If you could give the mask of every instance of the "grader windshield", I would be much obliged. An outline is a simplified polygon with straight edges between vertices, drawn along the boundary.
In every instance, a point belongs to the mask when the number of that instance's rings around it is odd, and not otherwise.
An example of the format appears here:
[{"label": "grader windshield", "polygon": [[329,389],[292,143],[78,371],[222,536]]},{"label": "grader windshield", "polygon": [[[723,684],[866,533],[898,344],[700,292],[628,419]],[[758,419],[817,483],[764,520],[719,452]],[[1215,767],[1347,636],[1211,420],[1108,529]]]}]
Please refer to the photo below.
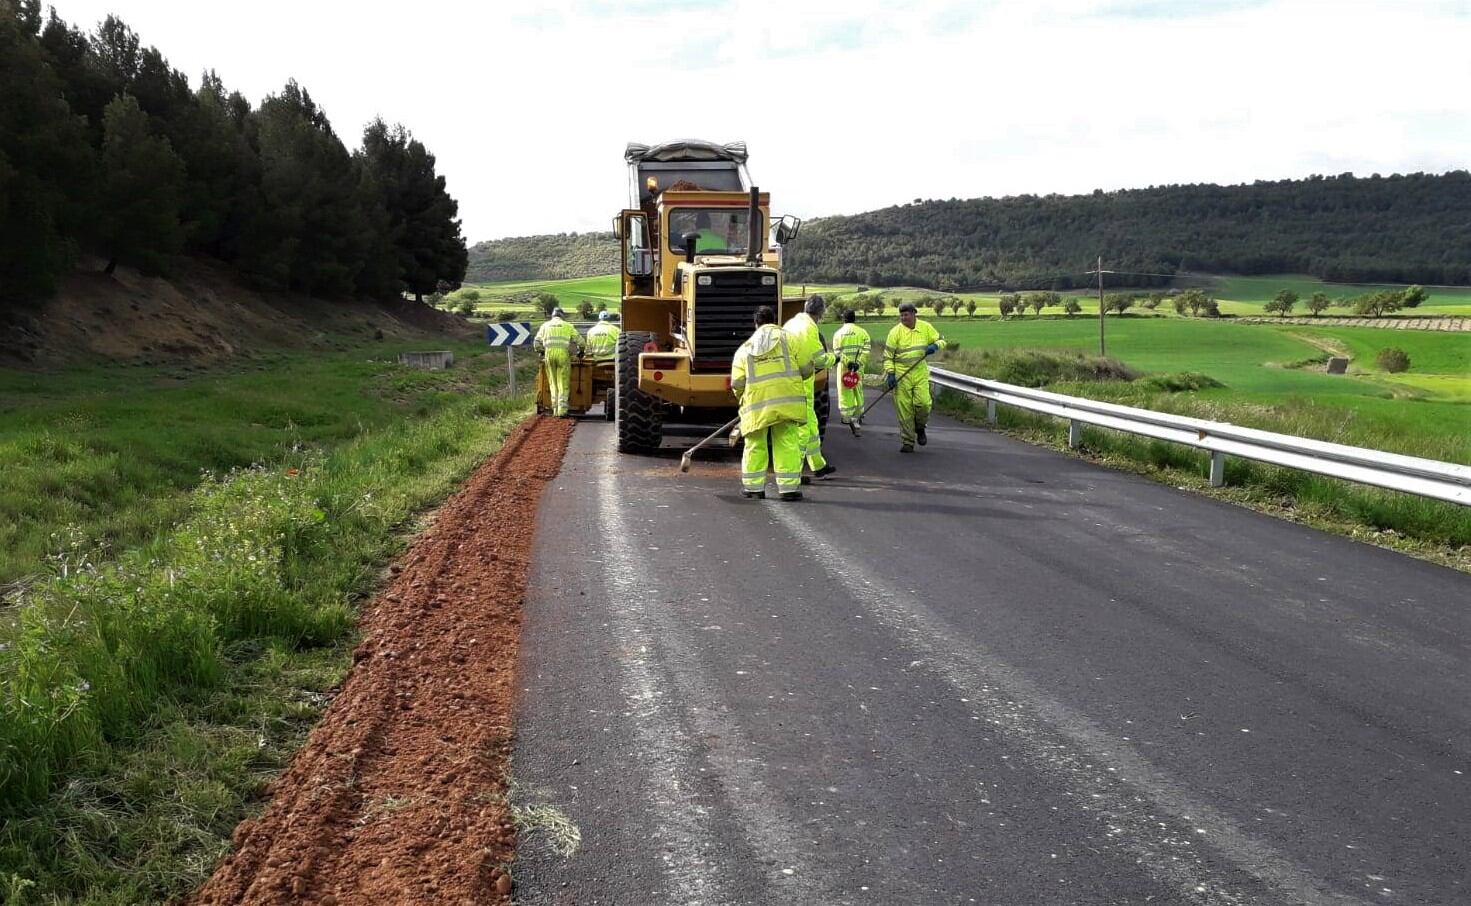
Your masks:
[{"label": "grader windshield", "polygon": [[695,250],[696,254],[735,255],[743,256],[748,252],[749,238],[749,214],[746,208],[735,209],[724,207],[720,208],[676,208],[669,213],[670,234],[669,243],[671,251],[682,255],[686,250],[686,234],[697,235]]}]

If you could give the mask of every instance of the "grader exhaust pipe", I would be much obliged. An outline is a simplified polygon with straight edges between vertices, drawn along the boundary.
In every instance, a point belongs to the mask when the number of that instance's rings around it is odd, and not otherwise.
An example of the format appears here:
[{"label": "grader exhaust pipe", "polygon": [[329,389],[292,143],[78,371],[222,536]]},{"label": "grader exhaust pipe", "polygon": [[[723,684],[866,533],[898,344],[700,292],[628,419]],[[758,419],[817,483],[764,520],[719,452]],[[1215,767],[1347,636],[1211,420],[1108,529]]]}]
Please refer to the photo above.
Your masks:
[{"label": "grader exhaust pipe", "polygon": [[750,190],[748,210],[748,224],[749,228],[747,262],[747,266],[759,266],[762,262],[762,257],[760,253],[761,225],[759,217],[759,188],[753,185]]}]

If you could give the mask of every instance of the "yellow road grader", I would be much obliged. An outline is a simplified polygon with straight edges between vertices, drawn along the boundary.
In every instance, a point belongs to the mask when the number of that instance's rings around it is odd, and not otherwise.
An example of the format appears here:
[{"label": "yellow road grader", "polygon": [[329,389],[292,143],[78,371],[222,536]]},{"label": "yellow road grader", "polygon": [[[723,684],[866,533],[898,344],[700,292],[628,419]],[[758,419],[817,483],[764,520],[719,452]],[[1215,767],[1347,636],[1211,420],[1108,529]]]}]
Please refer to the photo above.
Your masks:
[{"label": "yellow road grader", "polygon": [[[753,330],[753,312],[761,305],[774,306],[782,323],[802,309],[802,298],[784,299],[779,246],[786,246],[796,237],[801,221],[787,216],[772,224],[769,197],[749,182],[746,145],[687,140],[656,145],[628,144],[624,155],[629,169],[630,205],[615,219],[614,230],[620,242],[622,329],[613,370],[608,409],[614,413],[619,451],[627,453],[646,453],[659,448],[668,425],[716,427],[734,416],[738,402],[730,389],[729,374],[734,353]],[[829,406],[825,371],[819,375],[817,408],[820,423],[825,425]]]}]

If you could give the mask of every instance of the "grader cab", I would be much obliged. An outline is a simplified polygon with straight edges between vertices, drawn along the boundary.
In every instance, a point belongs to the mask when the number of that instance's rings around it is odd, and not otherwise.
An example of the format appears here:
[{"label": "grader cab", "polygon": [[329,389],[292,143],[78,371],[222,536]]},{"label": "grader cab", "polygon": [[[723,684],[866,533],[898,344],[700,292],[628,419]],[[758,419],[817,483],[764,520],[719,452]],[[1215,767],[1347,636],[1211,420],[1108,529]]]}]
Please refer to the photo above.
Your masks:
[{"label": "grader cab", "polygon": [[[729,387],[732,355],[753,331],[753,314],[760,305],[773,306],[782,322],[801,310],[804,299],[784,299],[780,254],[771,244],[786,245],[796,237],[801,222],[788,216],[771,222],[769,196],[750,184],[745,143],[719,144],[688,140],[652,146],[629,144],[624,155],[629,168],[630,205],[615,219],[615,232],[621,243],[622,329],[615,364],[614,410],[620,452],[649,452],[661,446],[667,424],[715,427],[734,416],[738,401]],[[827,413],[826,372],[819,374],[818,417],[825,425]]]}]

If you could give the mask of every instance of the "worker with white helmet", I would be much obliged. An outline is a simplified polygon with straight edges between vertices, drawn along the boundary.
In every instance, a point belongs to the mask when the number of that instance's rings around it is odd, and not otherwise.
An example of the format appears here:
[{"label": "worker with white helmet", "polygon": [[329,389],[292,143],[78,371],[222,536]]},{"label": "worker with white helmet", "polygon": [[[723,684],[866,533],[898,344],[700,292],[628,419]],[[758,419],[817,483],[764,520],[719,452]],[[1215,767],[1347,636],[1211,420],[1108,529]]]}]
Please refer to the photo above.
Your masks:
[{"label": "worker with white helmet", "polygon": [[595,362],[605,362],[614,360],[620,330],[612,321],[611,312],[604,310],[598,313],[599,322],[590,329],[586,336],[585,355]]},{"label": "worker with white helmet", "polygon": [[533,348],[542,356],[543,366],[554,415],[562,418],[568,415],[568,401],[571,372],[571,358],[573,349],[582,350],[583,342],[575,327],[563,319],[566,313],[558,306],[551,311],[551,316],[538,330],[533,342]]}]

